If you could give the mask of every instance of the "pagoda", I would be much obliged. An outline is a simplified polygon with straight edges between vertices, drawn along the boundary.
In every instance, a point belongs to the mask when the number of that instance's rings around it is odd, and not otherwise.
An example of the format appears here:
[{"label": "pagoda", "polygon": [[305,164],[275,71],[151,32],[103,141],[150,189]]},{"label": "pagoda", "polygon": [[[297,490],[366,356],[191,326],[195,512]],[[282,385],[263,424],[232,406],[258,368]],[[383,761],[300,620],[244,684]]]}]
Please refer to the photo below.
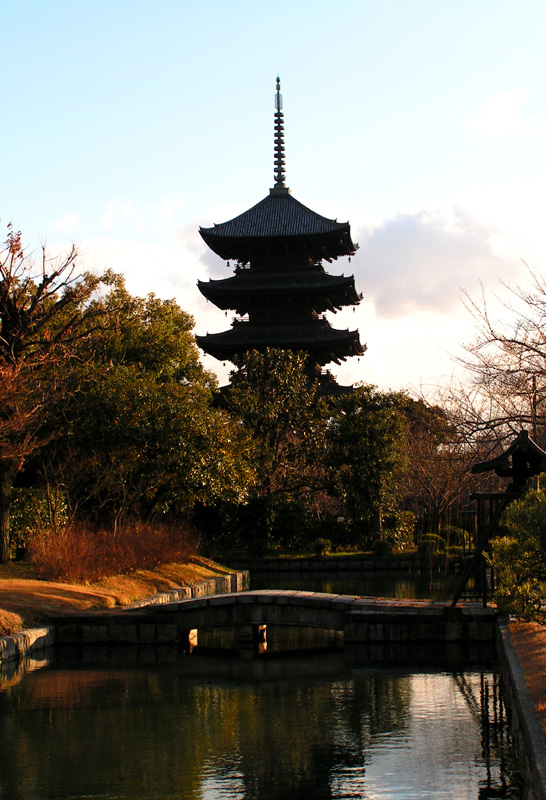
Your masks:
[{"label": "pagoda", "polygon": [[334,329],[325,317],[327,311],[335,312],[343,307],[358,304],[363,297],[355,291],[354,276],[332,276],[325,271],[322,261],[331,262],[342,256],[352,256],[358,247],[352,242],[349,223],[341,223],[321,216],[295,199],[285,183],[284,119],[279,77],[277,79],[274,120],[275,184],[265,199],[235,218],[209,228],[200,228],[200,234],[207,245],[225,261],[234,263],[234,274],[226,279],[197,282],[200,292],[218,308],[236,311],[232,326],[228,331],[195,337],[199,347],[217,359],[236,362],[237,357],[252,349],[264,351],[267,347],[307,352],[313,375],[320,377],[325,393],[338,393],[352,388],[338,386],[329,373],[321,373],[321,368],[332,362],[339,363],[349,357],[362,355],[366,349],[360,342],[358,331]]}]

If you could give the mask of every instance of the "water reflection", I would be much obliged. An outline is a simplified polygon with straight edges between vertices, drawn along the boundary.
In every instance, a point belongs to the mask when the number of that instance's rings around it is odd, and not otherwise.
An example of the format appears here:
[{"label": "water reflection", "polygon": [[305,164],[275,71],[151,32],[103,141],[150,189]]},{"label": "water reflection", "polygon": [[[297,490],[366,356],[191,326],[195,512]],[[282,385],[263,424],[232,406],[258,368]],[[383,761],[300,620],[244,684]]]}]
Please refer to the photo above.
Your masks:
[{"label": "water reflection", "polygon": [[398,667],[372,668],[363,664],[349,665],[338,652],[313,658],[273,659],[245,663],[235,659],[188,656],[144,670],[140,667],[101,668],[97,662],[84,668],[65,669],[59,664],[29,675],[0,693],[0,797],[16,800],[43,800],[55,798],[106,800],[215,800],[219,798],[255,800],[331,800],[351,797],[369,800],[466,799],[521,796],[514,773],[496,675],[488,669],[457,673],[417,671]]},{"label": "water reflection", "polygon": [[446,600],[451,598],[457,581],[457,575],[424,569],[413,573],[406,571],[397,572],[387,571],[347,571],[336,574],[331,571],[312,570],[299,572],[285,572],[262,570],[250,574],[250,589],[286,589],[322,592],[338,594],[352,594],[373,597],[388,597],[398,599],[417,599]]}]

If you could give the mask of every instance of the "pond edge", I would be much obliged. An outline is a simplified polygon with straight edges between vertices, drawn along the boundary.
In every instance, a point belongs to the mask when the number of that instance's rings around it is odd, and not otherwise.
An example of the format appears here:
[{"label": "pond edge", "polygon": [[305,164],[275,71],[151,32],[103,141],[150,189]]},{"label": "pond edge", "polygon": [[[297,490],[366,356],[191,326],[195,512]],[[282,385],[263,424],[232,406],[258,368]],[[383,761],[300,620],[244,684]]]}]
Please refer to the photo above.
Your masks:
[{"label": "pond edge", "polygon": [[505,704],[508,712],[514,745],[518,759],[519,767],[525,782],[525,800],[546,800],[546,737],[532,696],[526,681],[524,671],[513,643],[509,627],[509,618],[499,618],[497,644],[499,666],[504,692]]}]

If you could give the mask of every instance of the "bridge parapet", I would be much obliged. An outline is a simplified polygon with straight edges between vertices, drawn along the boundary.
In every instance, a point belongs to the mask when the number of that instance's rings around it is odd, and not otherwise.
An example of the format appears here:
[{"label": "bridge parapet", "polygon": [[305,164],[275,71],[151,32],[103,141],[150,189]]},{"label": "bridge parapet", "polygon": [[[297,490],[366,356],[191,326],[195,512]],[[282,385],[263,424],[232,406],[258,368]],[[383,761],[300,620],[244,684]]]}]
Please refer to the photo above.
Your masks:
[{"label": "bridge parapet", "polygon": [[451,643],[495,642],[496,632],[496,610],[478,606],[452,607],[447,604],[427,601],[403,601],[288,590],[259,590],[202,597],[116,613],[67,619],[64,624],[59,623],[57,641],[62,642],[109,642],[141,644],[168,642],[189,645],[197,643],[197,631],[209,628],[238,627],[245,642],[261,649],[265,647],[267,625],[319,628],[343,632],[345,644],[442,642]]}]

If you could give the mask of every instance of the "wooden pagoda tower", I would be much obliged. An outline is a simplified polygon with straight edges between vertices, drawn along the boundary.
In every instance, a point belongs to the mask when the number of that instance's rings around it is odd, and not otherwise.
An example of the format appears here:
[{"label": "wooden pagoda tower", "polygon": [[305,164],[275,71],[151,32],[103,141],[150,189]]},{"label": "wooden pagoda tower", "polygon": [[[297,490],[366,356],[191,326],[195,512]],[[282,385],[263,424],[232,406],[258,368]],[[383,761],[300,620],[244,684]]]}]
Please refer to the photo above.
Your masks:
[{"label": "wooden pagoda tower", "polygon": [[226,331],[196,337],[199,347],[219,360],[236,361],[237,357],[252,349],[264,351],[267,347],[307,352],[312,373],[320,377],[324,394],[335,394],[352,389],[337,385],[329,373],[322,373],[322,367],[331,362],[339,363],[349,357],[362,355],[365,350],[356,331],[334,329],[325,317],[325,311],[335,312],[343,307],[358,304],[363,297],[356,292],[353,276],[332,276],[325,271],[322,262],[353,255],[358,247],[351,240],[349,223],[339,223],[321,216],[296,200],[285,183],[284,126],[280,81],[277,77],[274,143],[275,184],[265,199],[235,218],[209,228],[200,228],[200,234],[208,246],[223,259],[234,264],[234,274],[226,279],[197,282],[200,292],[217,307],[237,312],[232,327]]}]

